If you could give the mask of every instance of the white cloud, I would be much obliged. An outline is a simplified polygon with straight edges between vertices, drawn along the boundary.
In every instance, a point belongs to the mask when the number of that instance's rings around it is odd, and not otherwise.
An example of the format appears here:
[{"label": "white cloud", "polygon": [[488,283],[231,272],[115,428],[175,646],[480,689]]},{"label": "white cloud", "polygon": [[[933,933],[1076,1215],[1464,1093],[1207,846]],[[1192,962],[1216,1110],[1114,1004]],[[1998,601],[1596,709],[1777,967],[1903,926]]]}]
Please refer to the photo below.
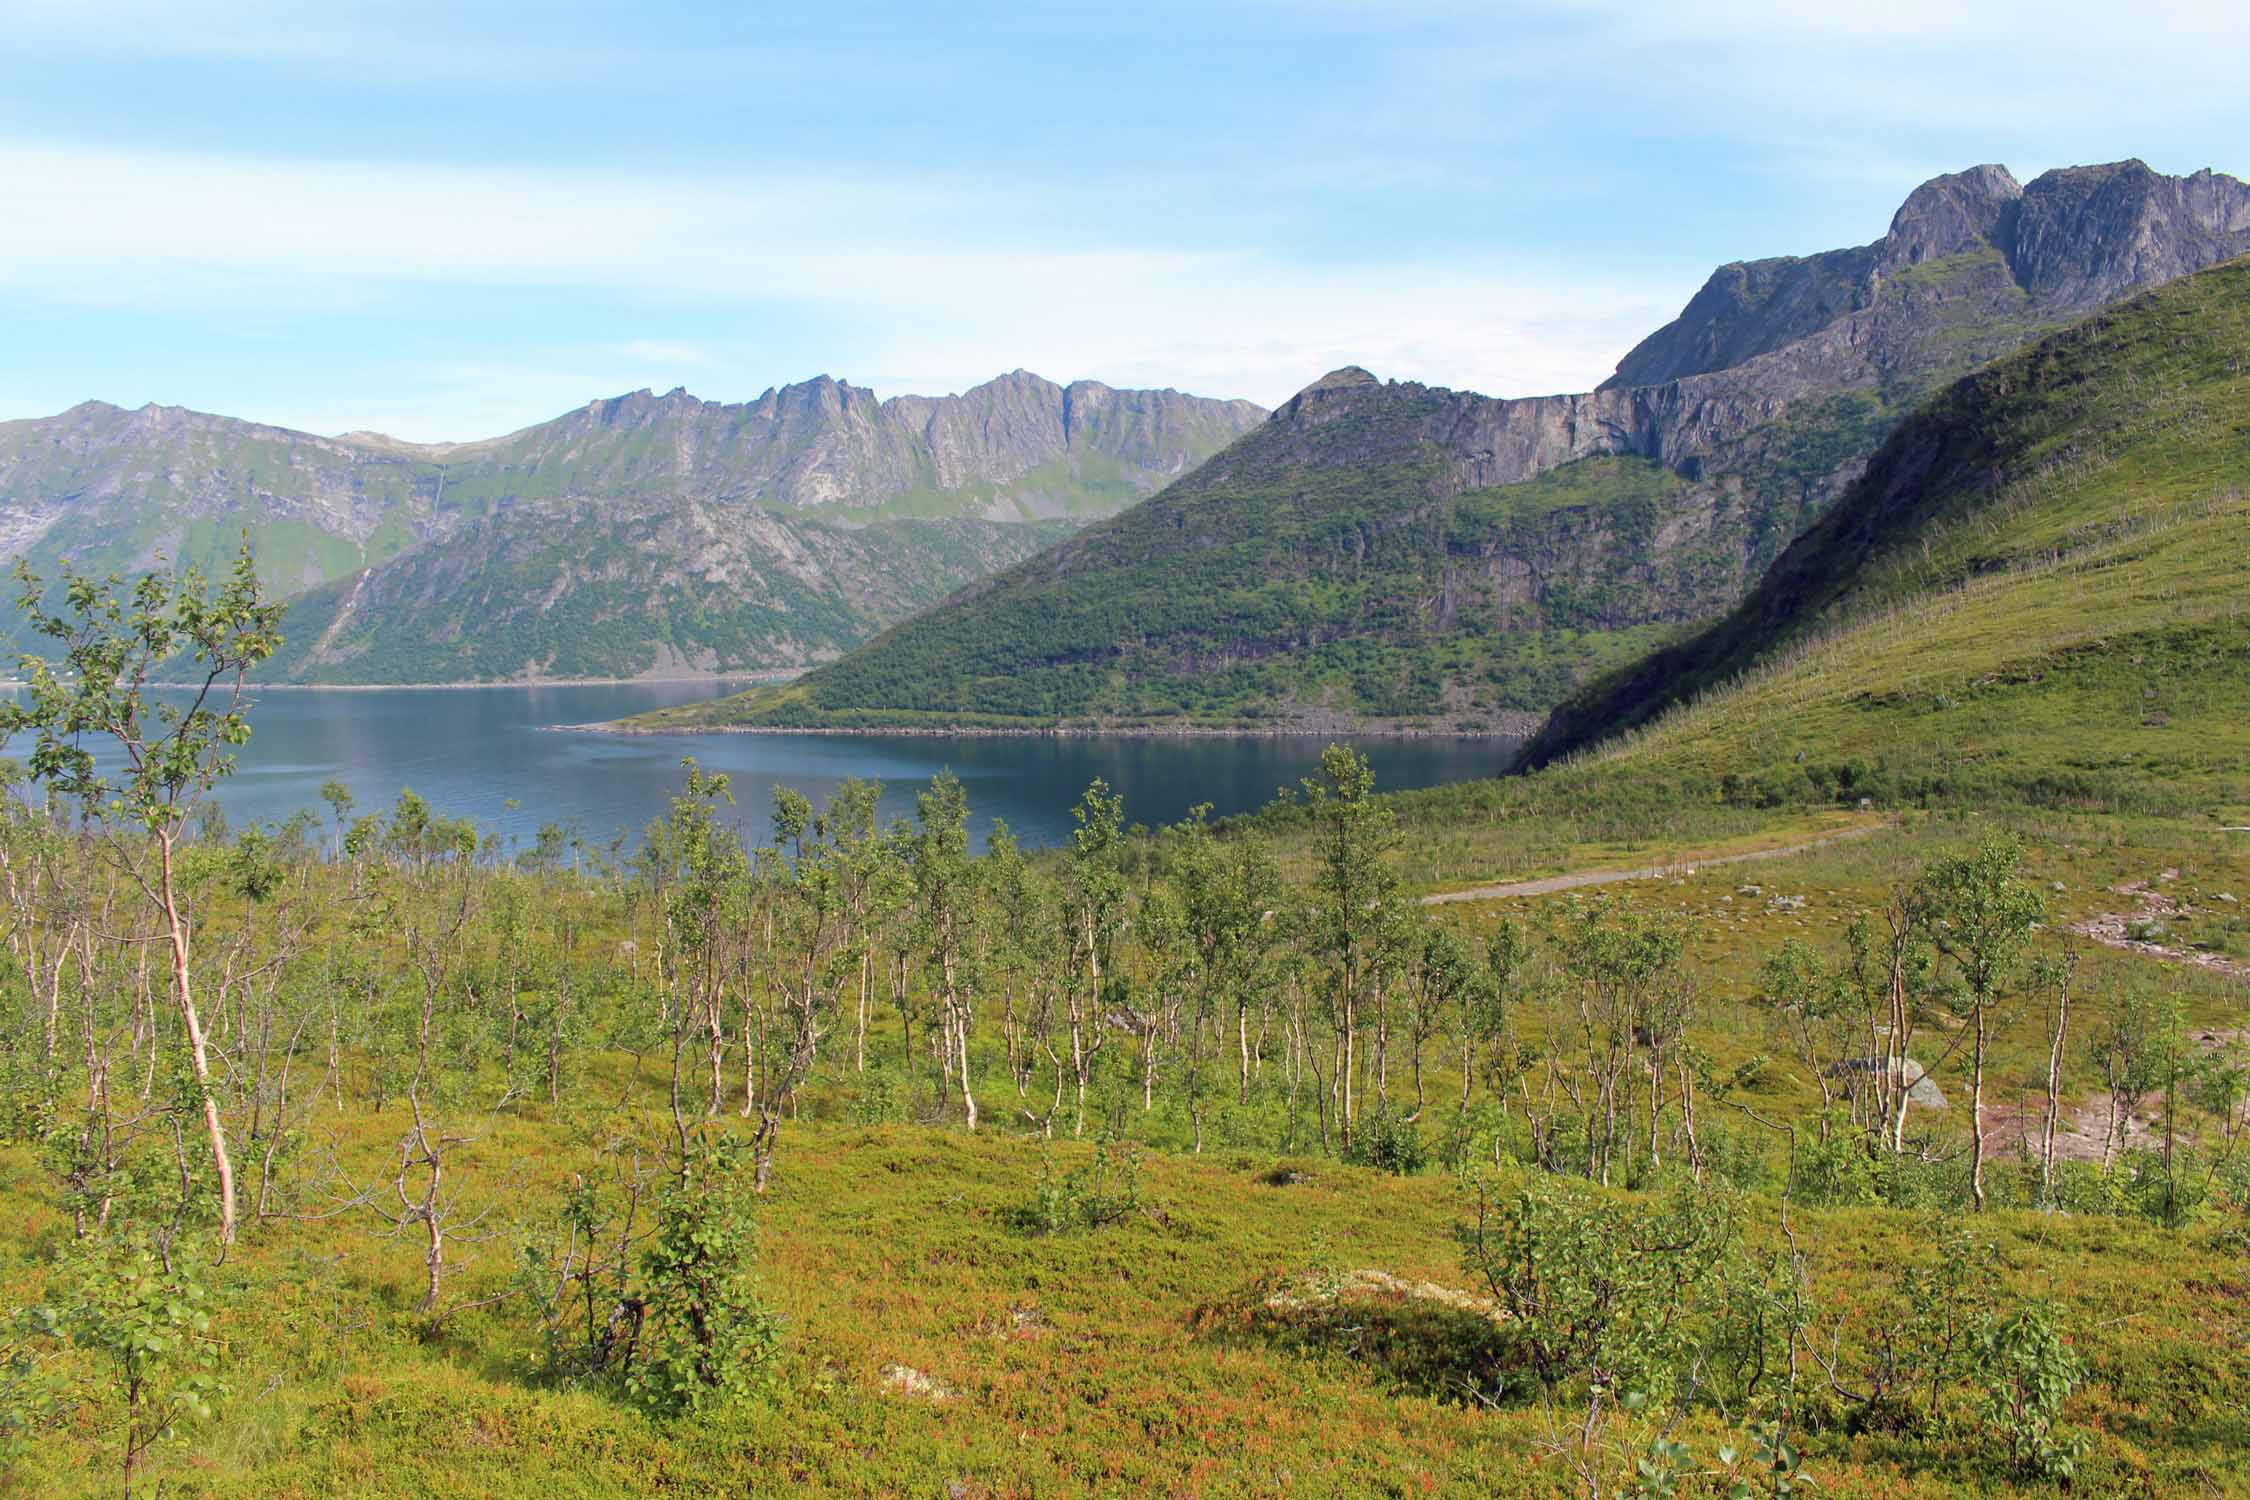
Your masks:
[{"label": "white cloud", "polygon": [[[159,307],[360,307],[417,285],[558,287],[708,306],[735,319],[762,305],[789,304],[792,321],[824,327],[823,368],[869,383],[885,372],[919,389],[957,389],[1021,364],[1055,377],[1163,384],[1274,403],[1330,367],[1351,360],[1389,375],[1513,395],[1586,387],[1678,302],[1679,293],[1592,275],[1402,257],[1344,267],[1298,263],[1259,250],[1186,250],[1160,243],[1075,245],[1021,218],[1026,194],[952,181],[794,176],[699,178],[243,159],[0,142],[0,173],[19,232],[0,241],[0,287],[54,302]],[[427,378],[428,398],[360,418],[320,408],[327,426],[390,426],[403,437],[480,437],[504,408],[526,422],[556,410],[495,398],[498,385],[553,366],[508,358]],[[750,370],[696,342],[654,338],[596,352],[574,375],[596,380],[561,405],[650,376],[665,383],[691,362],[741,395],[816,371]]]}]

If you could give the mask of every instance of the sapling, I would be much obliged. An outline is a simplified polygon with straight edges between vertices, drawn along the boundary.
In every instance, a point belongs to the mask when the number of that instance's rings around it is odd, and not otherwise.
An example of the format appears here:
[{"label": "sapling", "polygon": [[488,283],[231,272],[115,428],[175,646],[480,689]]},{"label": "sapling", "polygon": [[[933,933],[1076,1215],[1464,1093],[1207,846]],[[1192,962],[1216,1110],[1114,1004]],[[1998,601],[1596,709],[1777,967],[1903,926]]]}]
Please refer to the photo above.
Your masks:
[{"label": "sapling", "polygon": [[60,1269],[57,1279],[60,1295],[31,1313],[34,1326],[50,1337],[64,1340],[93,1357],[96,1371],[83,1394],[110,1406],[123,1425],[120,1455],[123,1493],[131,1500],[152,1452],[194,1420],[208,1420],[212,1401],[225,1391],[218,1375],[222,1347],[209,1328],[213,1291],[201,1259],[152,1243],[145,1235],[122,1235],[85,1242]]},{"label": "sapling", "polygon": [[666,1416],[688,1415],[741,1400],[756,1388],[779,1348],[779,1326],[760,1298],[752,1278],[755,1251],[752,1197],[739,1191],[738,1142],[714,1135],[706,1124],[692,1140],[656,1204],[656,1222],[642,1260],[643,1307],[638,1356],[626,1377],[628,1389],[653,1411]]},{"label": "sapling", "polygon": [[1988,1204],[1984,1176],[1984,1082],[1990,1032],[1998,1011],[2014,985],[2030,935],[2044,911],[2040,896],[2016,874],[2022,847],[2012,836],[1988,836],[1974,854],[1941,859],[1925,871],[1917,888],[1920,901],[1932,916],[1932,933],[1937,946],[1955,962],[1972,1019],[1972,1107],[1971,1186],[1976,1208],[1981,1212]]},{"label": "sapling", "polygon": [[2045,1302],[2031,1302],[1982,1331],[1976,1345],[1985,1395],[1980,1414],[1988,1429],[2005,1438],[2011,1465],[2020,1474],[2070,1480],[2086,1445],[2083,1437],[2065,1431],[2060,1420],[2064,1402],[2084,1378],[2085,1368],[2062,1336],[2055,1310]]},{"label": "sapling", "polygon": [[[81,803],[111,858],[127,872],[161,914],[174,991],[201,1100],[206,1135],[215,1170],[221,1245],[232,1244],[236,1229],[235,1178],[190,965],[192,919],[178,869],[181,846],[206,793],[234,769],[233,751],[249,739],[246,674],[280,647],[281,605],[266,603],[247,537],[230,577],[213,590],[199,570],[147,573],[120,599],[116,577],[101,582],[63,568],[60,579],[64,613],[49,613],[43,585],[19,559],[20,606],[35,632],[61,644],[60,668],[36,655],[21,658],[26,681],[21,698],[0,705],[0,737],[28,733],[35,738],[28,769],[33,780]],[[186,707],[149,697],[150,677],[159,670],[183,670],[192,678]],[[109,740],[122,764],[105,771],[84,741],[90,736]]]}]

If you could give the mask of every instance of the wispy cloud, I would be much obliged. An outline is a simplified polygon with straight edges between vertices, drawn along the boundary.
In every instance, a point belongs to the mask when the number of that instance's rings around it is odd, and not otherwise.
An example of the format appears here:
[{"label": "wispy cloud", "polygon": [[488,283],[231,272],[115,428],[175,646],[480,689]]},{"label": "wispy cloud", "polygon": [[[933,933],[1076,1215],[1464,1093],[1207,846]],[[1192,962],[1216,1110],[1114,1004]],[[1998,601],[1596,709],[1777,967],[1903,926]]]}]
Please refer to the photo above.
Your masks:
[{"label": "wispy cloud", "polygon": [[[926,389],[955,389],[1021,364],[1055,376],[1161,383],[1272,402],[1336,364],[1355,360],[1387,374],[1511,394],[1577,388],[1598,379],[1635,336],[1668,310],[1671,292],[1594,276],[1522,273],[1468,260],[1422,263],[1407,255],[1348,265],[1297,263],[1266,250],[1042,241],[1021,215],[1022,192],[949,180],[773,176],[747,180],[280,161],[101,150],[0,142],[0,180],[9,181],[15,214],[40,230],[0,241],[0,284],[42,299],[179,308],[193,302],[357,308],[425,286],[586,288],[733,313],[767,304],[811,309],[834,343],[827,367],[865,381],[885,374]],[[585,373],[699,370],[740,380],[736,395],[810,371],[746,371],[700,342],[650,338],[613,347]],[[495,406],[460,387],[485,383],[471,371],[453,378],[441,406],[397,413],[406,436],[474,436],[453,423],[429,432],[422,421]]]},{"label": "wispy cloud", "polygon": [[[1587,386],[1684,301],[1713,261],[1865,241],[1918,179],[1990,159],[2020,171],[2140,153],[2164,170],[2241,169],[2250,7],[2230,3],[1896,0],[1880,5],[1748,0],[1279,0],[1015,9],[984,0],[941,14],[901,5],[791,15],[664,0],[623,34],[596,6],[562,3],[533,28],[501,4],[342,0],[314,14],[276,0],[113,0],[96,27],[76,2],[18,0],[0,79],[0,318],[22,335],[4,391],[28,402],[131,391],[305,425],[382,425],[417,438],[478,436],[616,389],[677,383],[730,399],[824,370],[891,391],[956,389],[1009,367],[1276,400],[1336,363],[1508,395]],[[83,108],[73,89],[121,96],[131,108]]]}]

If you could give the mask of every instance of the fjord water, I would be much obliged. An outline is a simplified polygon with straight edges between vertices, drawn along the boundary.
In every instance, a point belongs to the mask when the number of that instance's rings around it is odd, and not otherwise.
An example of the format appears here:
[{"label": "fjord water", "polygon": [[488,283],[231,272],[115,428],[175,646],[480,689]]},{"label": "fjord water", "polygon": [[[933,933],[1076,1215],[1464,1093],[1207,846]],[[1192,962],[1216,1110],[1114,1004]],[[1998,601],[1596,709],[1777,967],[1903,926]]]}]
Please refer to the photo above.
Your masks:
[{"label": "fjord water", "polygon": [[[710,697],[704,684],[671,684],[367,691],[266,691],[255,694],[252,738],[217,798],[232,823],[276,822],[303,808],[326,815],[317,791],[331,777],[348,787],[362,811],[386,806],[407,786],[442,811],[527,846],[544,822],[566,826],[598,848],[623,835],[629,848],[680,787],[683,755],[731,776],[739,824],[755,840],[768,836],[772,788],[790,785],[820,803],[847,777],[883,782],[885,819],[911,814],[914,798],[946,767],[966,783],[979,842],[998,816],[1027,844],[1050,845],[1068,837],[1071,807],[1092,778],[1103,777],[1125,798],[1127,818],[1156,826],[1208,801],[1218,816],[1253,809],[1315,769],[1324,740],[1311,737],[1047,737],[713,734],[630,736],[556,730]],[[1370,758],[1385,789],[1411,788],[1496,774],[1512,755],[1513,743],[1485,738],[1377,738],[1353,741]],[[21,759],[28,747],[15,741],[5,751]]]}]

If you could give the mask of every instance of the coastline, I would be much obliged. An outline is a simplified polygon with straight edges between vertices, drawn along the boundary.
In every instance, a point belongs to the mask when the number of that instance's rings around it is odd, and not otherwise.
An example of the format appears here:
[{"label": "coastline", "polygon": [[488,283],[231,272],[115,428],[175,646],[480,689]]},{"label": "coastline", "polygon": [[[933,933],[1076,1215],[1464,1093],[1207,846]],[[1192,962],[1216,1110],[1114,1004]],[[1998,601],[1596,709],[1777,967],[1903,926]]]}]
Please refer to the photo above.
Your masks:
[{"label": "coastline", "polygon": [[923,726],[807,727],[728,725],[645,726],[621,720],[541,726],[548,731],[634,737],[713,734],[962,738],[1250,738],[1487,739],[1517,747],[1529,740],[1539,727],[1535,716],[1525,728],[1470,729],[1341,724],[1322,726],[1093,725],[1011,726]]},{"label": "coastline", "polygon": [[[781,673],[753,673],[740,675],[612,678],[581,677],[499,681],[380,683],[357,684],[337,683],[291,683],[251,681],[244,686],[250,692],[338,692],[347,693],[413,691],[519,690],[543,688],[561,688],[707,685],[720,688],[788,681],[801,674],[795,669]],[[149,686],[167,688],[196,688],[202,684],[187,682],[151,682]]]}]

